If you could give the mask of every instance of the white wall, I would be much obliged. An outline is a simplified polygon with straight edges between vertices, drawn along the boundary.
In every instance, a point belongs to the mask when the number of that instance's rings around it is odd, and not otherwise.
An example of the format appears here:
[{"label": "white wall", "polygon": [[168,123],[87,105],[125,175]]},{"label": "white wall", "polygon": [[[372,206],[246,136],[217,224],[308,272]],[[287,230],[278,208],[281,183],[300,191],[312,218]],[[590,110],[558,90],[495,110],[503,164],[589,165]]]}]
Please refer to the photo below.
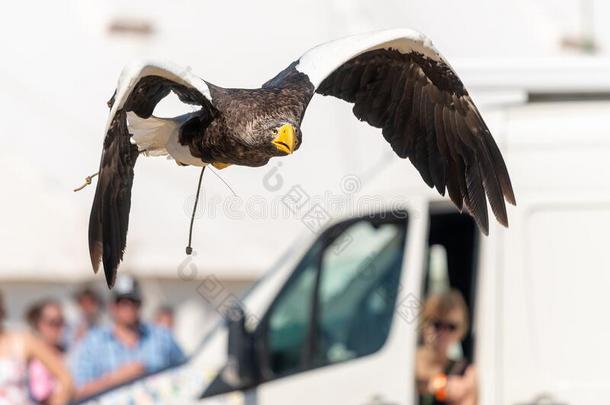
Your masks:
[{"label": "white wall", "polygon": [[[390,27],[407,26],[425,31],[451,60],[511,58],[524,61],[563,54],[561,39],[582,33],[580,1],[524,0],[353,1],[346,0],[231,2],[181,0],[173,2],[151,1],[60,0],[49,2],[27,0],[3,5],[0,14],[0,46],[3,62],[0,66],[0,167],[0,279],[5,280],[0,287],[9,298],[9,308],[12,319],[20,316],[26,303],[43,291],[62,297],[75,282],[93,279],[87,252],[87,223],[94,187],[76,194],[70,191],[97,168],[107,111],[105,103],[112,93],[121,67],[130,60],[141,58],[163,58],[187,65],[207,80],[225,86],[258,86],[314,44],[347,34]],[[195,223],[194,243],[199,278],[214,273],[220,280],[252,280],[265,271],[305,228],[297,216],[287,214],[279,200],[292,186],[299,185],[312,196],[346,197],[340,188],[346,174],[367,182],[395,158],[377,132],[354,119],[348,105],[328,98],[317,98],[312,102],[303,126],[306,141],[297,154],[259,169],[230,168],[220,173],[239,195],[237,200],[212,173],[205,174],[203,205],[209,208]],[[128,247],[122,270],[164,280],[157,288],[151,280],[151,304],[162,296],[193,313],[191,320],[205,315],[205,307],[197,305],[192,283],[179,281],[179,267],[183,264],[190,205],[199,171],[180,167],[159,159],[140,159],[136,169]],[[610,7],[602,0],[593,0],[596,37],[602,56],[610,47],[610,30],[605,23]],[[154,32],[148,36],[109,34],[108,28],[114,21],[148,22]],[[284,181],[280,190],[270,191],[267,182],[271,178]],[[405,176],[419,176],[405,163]],[[177,111],[176,104],[168,103],[163,112]],[[209,209],[215,200],[217,212],[213,216]],[[241,201],[241,207],[226,208]]]},{"label": "white wall", "polygon": [[[188,66],[211,82],[229,86],[258,86],[316,43],[347,34],[395,26],[410,26],[425,31],[449,58],[557,56],[562,33],[574,31],[577,3],[568,0],[555,7],[548,1],[388,1],[380,2],[333,0],[278,2],[144,1],[60,0],[52,2],[23,1],[4,5],[0,18],[0,44],[5,62],[0,68],[3,91],[0,95],[0,142],[0,179],[5,190],[0,211],[2,257],[0,261],[0,277],[71,279],[90,276],[86,242],[86,231],[93,186],[75,195],[70,191],[97,168],[106,113],[105,102],[112,93],[120,67],[136,58],[165,58]],[[199,250],[197,261],[203,272],[217,272],[230,277],[253,277],[265,270],[303,227],[298,218],[248,214],[260,207],[261,199],[276,205],[292,185],[301,184],[310,194],[337,193],[344,175],[365,176],[389,155],[389,146],[380,140],[377,132],[354,120],[348,106],[335,100],[316,98],[313,102],[304,123],[305,144],[291,159],[273,160],[269,168],[231,168],[221,173],[242,199],[238,212],[204,215],[195,226],[195,248]],[[179,168],[160,159],[140,159],[137,166],[127,255],[123,269],[172,277],[182,259],[188,224],[188,208],[194,192],[197,169]],[[109,34],[108,27],[117,21],[151,24],[153,33],[148,36]],[[206,198],[230,205],[230,192],[209,172],[205,180]],[[265,190],[263,178],[279,163],[286,188],[276,192]]]}]

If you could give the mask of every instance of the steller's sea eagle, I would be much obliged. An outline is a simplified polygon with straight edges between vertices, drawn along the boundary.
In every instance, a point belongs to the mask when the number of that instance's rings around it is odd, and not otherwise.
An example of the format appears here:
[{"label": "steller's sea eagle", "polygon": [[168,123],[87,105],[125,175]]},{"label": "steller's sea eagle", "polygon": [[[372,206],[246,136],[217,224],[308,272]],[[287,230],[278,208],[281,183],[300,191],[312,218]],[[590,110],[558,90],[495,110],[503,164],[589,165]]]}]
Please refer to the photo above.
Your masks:
[{"label": "steller's sea eagle", "polygon": [[[315,93],[333,96],[354,104],[353,113],[358,119],[382,130],[383,136],[400,158],[409,158],[427,184],[442,194],[447,190],[450,198],[459,209],[467,208],[484,234],[488,233],[487,199],[497,220],[504,225],[508,224],[505,200],[515,205],[515,197],[503,158],[485,123],[456,73],[424,35],[410,29],[394,29],[342,38],[313,48],[257,89],[222,88],[205,81],[185,69],[165,63],[139,63],[126,67],[121,74],[116,91],[109,102],[110,112],[106,127],[97,186],[89,222],[89,246],[91,261],[96,272],[102,260],[108,287],[112,286],[125,249],[135,162],[141,151],[151,155],[168,155],[180,165],[204,166],[210,164],[220,168],[230,165],[257,166],[265,165],[271,157],[289,155],[299,148],[302,141],[300,126],[309,102]],[[183,102],[199,106],[198,111],[170,119],[152,117],[155,107],[172,90]]]}]

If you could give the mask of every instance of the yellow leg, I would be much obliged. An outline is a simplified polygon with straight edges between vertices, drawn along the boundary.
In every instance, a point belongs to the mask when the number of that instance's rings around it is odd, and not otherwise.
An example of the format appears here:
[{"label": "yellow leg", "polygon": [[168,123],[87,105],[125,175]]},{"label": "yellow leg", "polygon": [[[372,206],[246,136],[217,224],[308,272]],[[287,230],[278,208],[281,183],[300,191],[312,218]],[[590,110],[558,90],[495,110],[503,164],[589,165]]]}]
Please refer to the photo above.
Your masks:
[{"label": "yellow leg", "polygon": [[217,169],[220,170],[221,170],[229,166],[231,166],[232,165],[228,163],[216,162],[212,162],[212,166]]}]

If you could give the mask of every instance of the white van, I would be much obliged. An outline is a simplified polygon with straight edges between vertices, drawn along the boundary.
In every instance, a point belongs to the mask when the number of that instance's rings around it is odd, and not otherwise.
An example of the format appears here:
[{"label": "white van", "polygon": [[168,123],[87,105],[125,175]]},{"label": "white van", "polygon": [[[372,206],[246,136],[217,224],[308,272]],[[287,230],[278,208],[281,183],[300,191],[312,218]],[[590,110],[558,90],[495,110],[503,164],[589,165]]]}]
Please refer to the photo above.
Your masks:
[{"label": "white van", "polygon": [[[540,101],[485,114],[505,157],[512,178],[518,205],[509,209],[510,229],[492,224],[489,237],[482,236],[469,216],[457,213],[446,200],[427,188],[407,161],[394,160],[358,195],[403,196],[404,206],[335,216],[333,223],[292,250],[241,299],[230,300],[229,321],[215,328],[188,362],[180,367],[150,376],[90,400],[95,403],[297,404],[404,405],[417,403],[414,375],[420,305],[429,291],[451,287],[462,291],[474,321],[460,352],[478,368],[479,404],[610,404],[610,324],[607,316],[610,300],[610,186],[610,102],[552,102]],[[200,284],[200,294],[216,299],[213,277]]]}]

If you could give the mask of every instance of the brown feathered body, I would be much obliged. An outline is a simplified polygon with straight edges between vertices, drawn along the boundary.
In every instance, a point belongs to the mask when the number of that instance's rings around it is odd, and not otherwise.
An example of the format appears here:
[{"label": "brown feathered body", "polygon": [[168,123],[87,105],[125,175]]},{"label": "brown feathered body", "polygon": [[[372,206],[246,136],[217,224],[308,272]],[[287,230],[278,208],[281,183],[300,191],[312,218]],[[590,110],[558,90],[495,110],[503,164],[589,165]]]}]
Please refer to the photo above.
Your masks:
[{"label": "brown feathered body", "polygon": [[[297,140],[296,151],[302,143],[302,134],[300,126],[308,104],[314,92],[313,86],[307,80],[291,80],[274,86],[270,85],[257,89],[226,89],[208,83],[214,104],[214,114],[209,119],[207,113],[192,119],[183,129],[180,136],[180,142],[189,148],[192,154],[209,163],[216,162],[254,167],[265,165],[271,157],[279,155],[270,141],[272,130],[278,123],[287,122],[293,124],[297,130]],[[293,71],[294,76],[298,77],[303,74]]]}]

